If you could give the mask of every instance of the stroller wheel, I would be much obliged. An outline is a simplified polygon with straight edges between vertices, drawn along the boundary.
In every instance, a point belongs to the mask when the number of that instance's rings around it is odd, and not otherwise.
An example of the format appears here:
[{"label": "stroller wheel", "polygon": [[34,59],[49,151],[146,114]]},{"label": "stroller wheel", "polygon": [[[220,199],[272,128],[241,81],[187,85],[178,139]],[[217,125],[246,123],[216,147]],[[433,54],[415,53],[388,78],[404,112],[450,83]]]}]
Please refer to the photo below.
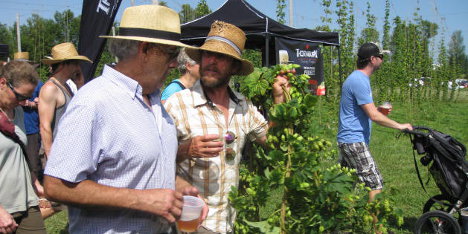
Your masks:
[{"label": "stroller wheel", "polygon": [[416,234],[428,233],[443,234],[447,233],[448,234],[461,234],[461,228],[457,221],[449,214],[445,212],[436,210],[434,211],[430,211],[422,215],[417,221],[415,225],[414,232]]}]

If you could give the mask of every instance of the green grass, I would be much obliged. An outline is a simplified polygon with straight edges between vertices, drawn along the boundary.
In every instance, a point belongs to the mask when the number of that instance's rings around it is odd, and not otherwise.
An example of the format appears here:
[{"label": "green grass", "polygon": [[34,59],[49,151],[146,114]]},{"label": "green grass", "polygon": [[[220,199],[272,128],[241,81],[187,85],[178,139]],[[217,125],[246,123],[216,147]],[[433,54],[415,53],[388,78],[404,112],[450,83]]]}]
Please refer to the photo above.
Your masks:
[{"label": "green grass", "polygon": [[[437,187],[430,181],[427,187],[429,195],[424,192],[419,182],[414,165],[412,147],[408,136],[402,135],[397,131],[374,124],[371,138],[370,149],[384,177],[384,191],[390,194],[396,207],[403,210],[405,223],[401,228],[396,227],[392,228],[395,233],[412,233],[413,225],[422,213],[423,205],[430,197],[439,193]],[[408,123],[418,126],[426,126],[450,135],[465,145],[468,145],[468,90],[461,90],[457,95],[456,101],[431,101],[407,102],[393,102],[393,110],[389,117],[399,122]],[[316,129],[317,135],[336,143],[337,121],[337,108],[324,101],[320,100],[316,109]],[[427,167],[418,165],[424,182],[428,180]],[[420,157],[416,155],[418,162]]]},{"label": "green grass", "polygon": [[[383,175],[385,183],[384,192],[390,193],[396,207],[403,210],[405,221],[403,227],[393,227],[392,230],[396,233],[412,233],[412,227],[421,214],[423,206],[429,197],[420,186],[416,173],[413,160],[412,146],[408,137],[403,135],[398,138],[398,131],[374,125],[370,145],[371,151]],[[429,127],[451,135],[464,144],[468,146],[468,90],[463,90],[457,93],[457,101],[446,102],[438,101],[402,102],[393,102],[393,110],[389,117],[399,122],[408,122],[414,125],[420,125]],[[316,108],[315,130],[317,135],[336,143],[337,116],[337,103],[327,103],[324,99],[320,99]],[[62,212],[46,220],[46,224],[48,233],[66,233],[66,212]],[[430,196],[438,194],[438,190],[433,184],[429,182],[428,189]],[[423,178],[427,178],[427,168],[420,167]],[[277,203],[281,199],[278,191],[278,195],[271,204]],[[272,211],[272,207],[266,207],[263,213],[268,213]],[[332,163],[336,163],[336,157]]]}]

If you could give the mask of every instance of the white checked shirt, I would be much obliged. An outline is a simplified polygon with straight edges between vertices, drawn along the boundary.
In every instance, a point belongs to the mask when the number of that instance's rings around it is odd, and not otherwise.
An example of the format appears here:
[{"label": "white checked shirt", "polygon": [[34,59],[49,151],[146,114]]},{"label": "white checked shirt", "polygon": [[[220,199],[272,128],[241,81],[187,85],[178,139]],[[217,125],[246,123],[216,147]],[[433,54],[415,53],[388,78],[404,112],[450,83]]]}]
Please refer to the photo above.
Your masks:
[{"label": "white checked shirt", "polygon": [[[162,106],[159,99],[160,94],[158,90],[149,96],[152,106],[148,106],[143,102],[142,88],[136,81],[115,70],[110,67],[106,66],[101,77],[96,78],[84,86],[71,101],[65,114],[60,121],[58,134],[54,141],[44,174],[74,183],[78,183],[84,180],[91,180],[102,185],[120,188],[140,189],[175,188],[175,184],[177,143],[176,130],[171,118]],[[129,209],[107,209],[102,207],[88,208],[69,206],[70,233],[165,233],[170,231],[170,224],[160,216]]]},{"label": "white checked shirt", "polygon": [[226,158],[225,151],[221,152],[219,156],[208,158],[194,158],[185,160],[178,165],[177,174],[190,182],[193,186],[197,187],[209,206],[209,214],[203,225],[210,230],[221,233],[231,232],[235,216],[235,212],[228,203],[228,195],[231,190],[231,186],[238,186],[239,178],[239,164],[241,157],[241,153],[247,137],[252,140],[265,136],[267,131],[267,122],[252,103],[239,93],[232,91],[229,103],[229,114],[227,127],[223,112],[206,98],[199,81],[190,89],[186,89],[171,96],[165,103],[166,109],[173,119],[176,125],[179,142],[198,136],[209,134],[218,134],[223,137],[227,131],[233,132],[237,138],[234,142],[226,146],[233,148],[236,153],[235,158]]}]

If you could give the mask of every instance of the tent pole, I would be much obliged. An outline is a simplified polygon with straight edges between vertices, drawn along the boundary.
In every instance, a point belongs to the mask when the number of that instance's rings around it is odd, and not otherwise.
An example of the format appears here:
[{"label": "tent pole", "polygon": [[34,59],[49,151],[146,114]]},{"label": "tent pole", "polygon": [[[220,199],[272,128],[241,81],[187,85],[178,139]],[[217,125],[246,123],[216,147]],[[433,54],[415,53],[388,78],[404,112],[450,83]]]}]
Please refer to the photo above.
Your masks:
[{"label": "tent pole", "polygon": [[264,66],[268,67],[270,66],[269,61],[269,43],[270,35],[268,34],[266,34],[265,41],[265,62]]}]

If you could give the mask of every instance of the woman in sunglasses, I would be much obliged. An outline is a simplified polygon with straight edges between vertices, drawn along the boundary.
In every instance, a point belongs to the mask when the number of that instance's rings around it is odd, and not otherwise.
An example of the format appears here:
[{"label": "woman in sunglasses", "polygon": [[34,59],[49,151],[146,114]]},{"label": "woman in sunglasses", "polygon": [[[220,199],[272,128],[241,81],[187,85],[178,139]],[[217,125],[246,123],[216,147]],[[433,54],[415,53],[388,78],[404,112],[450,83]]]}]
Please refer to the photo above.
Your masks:
[{"label": "woman in sunglasses", "polygon": [[32,182],[37,180],[31,177],[31,175],[25,151],[25,146],[27,143],[23,115],[23,111],[20,105],[30,98],[38,82],[38,75],[33,66],[26,62],[22,61],[13,61],[4,65],[0,65],[0,128],[1,132],[0,137],[0,233],[46,233],[43,220],[38,206],[39,200],[36,193],[43,193],[42,188],[35,189]]}]

